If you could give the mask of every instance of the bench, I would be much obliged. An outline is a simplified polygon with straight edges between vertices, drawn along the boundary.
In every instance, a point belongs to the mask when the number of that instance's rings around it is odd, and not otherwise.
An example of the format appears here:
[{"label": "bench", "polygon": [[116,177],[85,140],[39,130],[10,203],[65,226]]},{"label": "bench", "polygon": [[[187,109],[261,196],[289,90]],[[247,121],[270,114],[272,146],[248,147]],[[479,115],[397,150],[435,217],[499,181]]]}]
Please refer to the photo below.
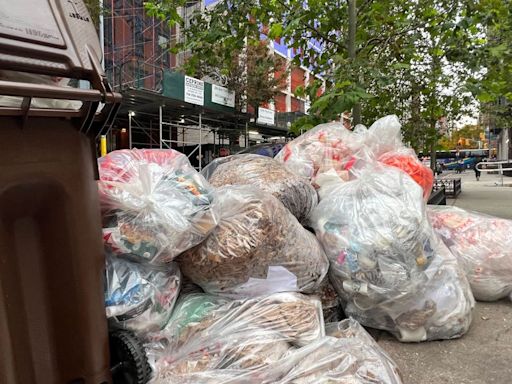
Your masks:
[{"label": "bench", "polygon": [[449,179],[435,179],[434,185],[434,189],[438,189],[442,187],[444,187],[446,196],[453,198],[456,198],[461,192],[461,179],[459,178],[451,178]]}]

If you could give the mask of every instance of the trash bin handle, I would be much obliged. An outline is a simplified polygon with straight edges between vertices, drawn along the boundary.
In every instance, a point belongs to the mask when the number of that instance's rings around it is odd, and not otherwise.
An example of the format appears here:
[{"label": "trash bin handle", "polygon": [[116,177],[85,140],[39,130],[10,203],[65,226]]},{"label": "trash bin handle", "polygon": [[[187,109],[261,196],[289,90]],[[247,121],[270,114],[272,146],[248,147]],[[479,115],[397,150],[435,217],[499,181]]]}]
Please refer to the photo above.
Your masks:
[{"label": "trash bin handle", "polygon": [[115,94],[106,94],[104,99],[103,95],[99,90],[93,89],[81,89],[41,84],[26,83],[6,81],[0,80],[0,95],[26,97],[33,97],[53,99],[64,99],[96,102],[101,101],[112,102],[115,97]]}]

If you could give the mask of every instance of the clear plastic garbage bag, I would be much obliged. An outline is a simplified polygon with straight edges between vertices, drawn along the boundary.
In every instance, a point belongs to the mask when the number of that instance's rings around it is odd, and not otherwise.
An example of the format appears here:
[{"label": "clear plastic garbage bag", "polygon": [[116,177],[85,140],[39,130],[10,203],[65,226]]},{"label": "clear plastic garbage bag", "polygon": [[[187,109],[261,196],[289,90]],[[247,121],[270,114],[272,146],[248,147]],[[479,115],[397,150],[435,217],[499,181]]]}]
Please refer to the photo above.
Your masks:
[{"label": "clear plastic garbage bag", "polygon": [[402,341],[418,341],[459,337],[466,332],[471,321],[471,310],[474,305],[474,300],[465,277],[450,252],[434,234],[427,219],[421,189],[409,176],[395,168],[376,164],[363,169],[358,179],[329,187],[329,194],[318,193],[323,197],[311,217],[311,223],[331,262],[329,278],[343,300],[345,315],[353,317],[364,325],[389,331]]},{"label": "clear plastic garbage bag", "polygon": [[431,170],[420,162],[412,149],[405,147],[401,139],[401,125],[396,115],[389,115],[375,121],[369,128],[359,125],[352,131],[345,128],[339,123],[322,124],[305,133],[289,143],[278,153],[276,159],[282,162],[295,172],[309,178],[315,187],[319,187],[321,178],[326,174],[335,175],[343,182],[357,177],[354,166],[360,160],[373,162],[377,160],[387,165],[397,167],[411,176],[424,190],[424,197],[426,201],[432,190],[433,174]]},{"label": "clear plastic garbage bag", "polygon": [[270,193],[281,201],[284,205],[300,222],[305,222],[312,210],[318,203],[317,193],[306,178],[296,175],[280,162],[271,158],[254,154],[241,154],[217,159],[204,168],[202,173],[213,187],[217,187],[229,185],[251,185]]},{"label": "clear plastic garbage bag", "polygon": [[[270,378],[265,378],[259,383],[298,384],[368,384],[372,383],[391,384],[402,384],[402,379],[398,367],[394,362],[378,345],[357,321],[350,318],[337,323],[326,324],[326,332],[329,337],[325,337],[307,346],[289,354],[283,362],[283,368],[292,367],[284,376],[275,381]],[[273,365],[278,367],[278,363]]]},{"label": "clear plastic garbage bag", "polygon": [[465,272],[476,300],[493,301],[512,295],[512,220],[503,219],[451,206],[429,206],[427,212],[434,229],[455,256]]},{"label": "clear plastic garbage bag", "polygon": [[100,180],[98,184],[103,218],[103,233],[105,248],[110,255],[130,255],[141,261],[159,264],[170,261],[179,254],[201,242],[213,229],[217,222],[217,215],[214,208],[214,192],[204,178],[190,164],[186,156],[174,150],[133,150],[114,151],[99,159]]},{"label": "clear plastic garbage bag", "polygon": [[328,261],[320,244],[313,234],[307,231],[277,198],[256,188],[248,186],[228,186],[217,189],[217,204],[221,217],[218,225],[204,242],[181,255],[178,260],[182,271],[191,281],[199,285],[208,293],[240,298],[289,291],[312,293],[316,291],[325,277],[328,269]]},{"label": "clear plastic garbage bag", "polygon": [[303,176],[309,179],[314,186],[315,182],[317,176],[330,170],[334,170],[342,180],[348,180],[351,166],[356,159],[355,155],[365,144],[367,135],[366,128],[361,126],[354,131],[347,130],[341,123],[329,123],[319,125],[290,142],[279,152],[275,159],[282,162],[295,173]]},{"label": "clear plastic garbage bag", "polygon": [[110,323],[116,327],[128,329],[141,333],[158,331],[163,328],[171,316],[174,305],[178,297],[181,281],[180,272],[177,263],[170,263],[165,266],[152,266],[148,264],[136,263],[119,258],[107,257],[105,288],[105,298],[106,314]]},{"label": "clear plastic garbage bag", "polygon": [[253,299],[239,300],[227,302],[222,298],[197,294],[185,296],[175,310],[173,317],[163,331],[149,336],[147,348],[150,359],[154,361],[155,382],[192,383],[194,378],[201,382],[200,377],[208,378],[208,371],[217,371],[220,375],[234,371],[238,373],[266,366],[282,358],[291,348],[308,344],[320,339],[325,335],[321,306],[319,300],[295,293],[280,293]]},{"label": "clear plastic garbage bag", "polygon": [[[166,377],[159,370],[152,384],[162,384],[170,382],[177,384],[245,384],[250,383],[275,384],[401,384],[402,382],[398,367],[357,322],[351,319],[347,319],[342,322],[327,324],[328,336],[322,337],[301,348],[291,348],[285,349],[282,343],[276,341],[276,347],[270,353],[263,349],[255,350],[257,354],[263,352],[268,354],[260,357],[259,364],[241,368],[228,364],[223,367],[196,372],[186,375],[178,375],[169,371],[170,375]],[[265,345],[262,341],[266,339],[272,339],[271,333],[260,332],[251,337],[246,336],[238,349],[247,348],[246,345]],[[265,357],[264,363],[260,360]]]}]

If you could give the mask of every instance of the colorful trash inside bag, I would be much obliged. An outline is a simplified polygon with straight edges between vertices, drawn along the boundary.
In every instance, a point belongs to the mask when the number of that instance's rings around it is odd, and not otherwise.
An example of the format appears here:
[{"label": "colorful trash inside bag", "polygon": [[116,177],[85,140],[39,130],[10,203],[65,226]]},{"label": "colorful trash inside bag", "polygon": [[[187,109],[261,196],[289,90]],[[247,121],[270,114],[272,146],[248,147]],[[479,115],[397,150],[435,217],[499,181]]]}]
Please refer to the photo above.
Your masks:
[{"label": "colorful trash inside bag", "polygon": [[425,201],[427,200],[432,190],[434,176],[432,170],[424,165],[418,158],[415,152],[410,148],[405,147],[401,139],[401,125],[396,115],[389,115],[377,120],[368,130],[366,144],[362,151],[367,151],[370,158],[377,160],[384,164],[398,168],[405,172],[422,187]]},{"label": "colorful trash inside bag", "polygon": [[341,123],[329,123],[319,125],[290,142],[279,152],[275,159],[282,162],[295,173],[309,179],[314,186],[316,177],[321,174],[330,170],[334,170],[343,180],[348,180],[350,168],[355,160],[355,154],[362,148],[365,143],[366,137],[366,128],[361,126],[354,131],[347,130]]},{"label": "colorful trash inside bag", "polygon": [[433,187],[434,177],[432,170],[424,165],[417,157],[412,149],[404,148],[396,151],[387,152],[380,156],[378,159],[381,163],[398,168],[407,173],[416,183],[422,187],[424,200],[428,200]]},{"label": "colorful trash inside bag", "polygon": [[180,301],[171,320],[162,332],[149,335],[147,347],[150,360],[154,361],[155,382],[192,383],[194,378],[200,383],[200,377],[211,371],[240,372],[244,370],[260,368],[280,359],[294,346],[306,345],[322,338],[325,334],[320,301],[295,293],[280,293],[253,299],[249,299],[226,302],[209,295],[194,294],[186,296]]},{"label": "colorful trash inside bag", "polygon": [[300,222],[304,222],[309,216],[312,210],[318,203],[317,193],[306,178],[296,175],[288,169],[280,162],[271,158],[253,154],[236,155],[215,160],[203,169],[202,173],[213,187],[219,187],[229,185],[251,185],[271,194],[281,201],[284,205]]},{"label": "colorful trash inside bag", "polygon": [[455,256],[464,270],[468,279],[475,298],[484,301],[494,301],[512,295],[512,221],[450,206],[429,206],[427,212],[434,229]]},{"label": "colorful trash inside bag", "polygon": [[109,257],[107,260],[105,286],[105,299],[106,313],[110,323],[116,327],[128,329],[138,332],[154,332],[163,328],[171,316],[174,305],[178,297],[181,281],[180,272],[177,263],[170,263],[165,266],[154,266],[147,264],[136,263],[116,257]]},{"label": "colorful trash inside bag", "polygon": [[364,325],[389,331],[402,341],[417,341],[458,337],[466,332],[471,321],[471,310],[474,305],[474,300],[465,277],[450,252],[434,234],[427,219],[421,189],[413,180],[402,171],[376,163],[361,171],[360,178],[331,187],[327,195],[320,193],[323,197],[311,217],[311,223],[331,262],[330,279],[343,301],[345,314],[353,317]]},{"label": "colorful trash inside bag", "polygon": [[293,291],[308,293],[315,292],[325,277],[328,269],[328,261],[320,244],[313,234],[306,230],[278,199],[270,194],[250,186],[228,186],[217,189],[217,206],[221,215],[218,225],[208,237],[199,245],[182,254],[178,259],[182,272],[193,282],[202,287],[205,292],[237,298],[250,297],[278,292]]},{"label": "colorful trash inside bag", "polygon": [[99,159],[100,180],[98,184],[103,217],[103,230],[104,242],[107,252],[114,255],[131,255],[141,261],[155,263],[169,262],[176,256],[201,242],[216,225],[217,217],[213,206],[214,198],[213,190],[206,181],[190,164],[186,156],[174,150],[134,150],[114,151]]}]

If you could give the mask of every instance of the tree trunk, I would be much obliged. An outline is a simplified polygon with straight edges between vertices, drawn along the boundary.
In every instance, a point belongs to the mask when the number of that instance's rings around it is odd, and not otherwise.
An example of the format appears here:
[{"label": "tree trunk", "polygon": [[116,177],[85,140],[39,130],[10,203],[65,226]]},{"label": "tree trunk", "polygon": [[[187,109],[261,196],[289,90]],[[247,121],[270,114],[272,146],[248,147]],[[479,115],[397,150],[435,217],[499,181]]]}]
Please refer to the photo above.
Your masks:
[{"label": "tree trunk", "polygon": [[[357,17],[357,7],[356,0],[348,0],[348,19],[349,23],[348,44],[348,52],[351,63],[354,64],[356,57],[356,39]],[[353,124],[354,126],[361,123],[361,106],[359,102],[354,105],[352,111]]]}]

